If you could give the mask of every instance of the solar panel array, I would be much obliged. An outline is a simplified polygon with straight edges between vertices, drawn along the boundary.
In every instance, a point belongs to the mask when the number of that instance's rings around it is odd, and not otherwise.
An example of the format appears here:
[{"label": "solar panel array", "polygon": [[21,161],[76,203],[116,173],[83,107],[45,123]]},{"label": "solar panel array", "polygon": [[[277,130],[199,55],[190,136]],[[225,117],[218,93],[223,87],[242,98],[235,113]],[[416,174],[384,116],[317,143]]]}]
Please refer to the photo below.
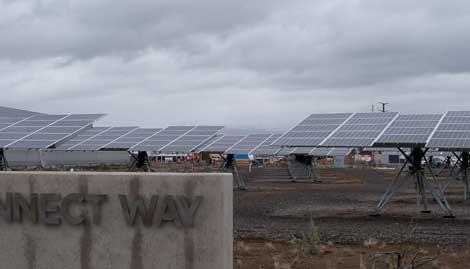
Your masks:
[{"label": "solar panel array", "polygon": [[272,144],[275,140],[281,137],[281,134],[273,134],[266,140],[252,151],[251,150],[250,154],[257,155],[275,155],[282,149],[278,146]]},{"label": "solar panel array", "polygon": [[308,155],[311,151],[315,149],[315,147],[299,147],[295,148],[289,148],[292,150],[288,153],[290,154],[297,155]]},{"label": "solar panel array", "polygon": [[202,148],[198,151],[203,152],[222,153],[224,152],[232,146],[242,140],[245,136],[233,135],[225,135],[220,137],[216,138],[210,143],[203,148]]},{"label": "solar panel array", "polygon": [[329,154],[332,150],[332,148],[315,148],[309,152],[308,155],[320,157],[327,156],[329,156]]},{"label": "solar panel array", "polygon": [[276,155],[281,156],[286,156],[290,155],[292,151],[296,149],[297,148],[287,147],[282,147],[276,154]]},{"label": "solar panel array", "polygon": [[129,149],[132,151],[151,151],[158,152],[162,148],[190,131],[196,127],[194,126],[170,126],[158,133],[142,141]]},{"label": "solar panel array", "polygon": [[223,129],[223,126],[197,126],[191,130],[162,148],[161,147],[160,152],[165,153],[187,153],[191,152],[206,142],[213,137],[219,132]]},{"label": "solar panel array", "polygon": [[[13,142],[19,138],[21,133],[15,132],[4,132],[4,130],[13,125],[14,125],[19,122],[25,120],[24,118],[0,117],[0,147],[4,148],[3,147]],[[25,136],[28,133],[24,133]]]},{"label": "solar panel array", "polygon": [[333,148],[328,154],[327,156],[346,156],[352,153],[353,149],[351,148]]},{"label": "solar panel array", "polygon": [[362,149],[364,150],[363,151],[373,152],[377,152],[394,153],[399,152],[398,148],[388,147],[366,147]]},{"label": "solar panel array", "polygon": [[105,147],[109,144],[112,143],[122,137],[137,129],[137,127],[110,127],[105,130],[90,137],[66,149],[69,150],[85,150],[96,151],[101,149]]},{"label": "solar panel array", "polygon": [[470,149],[470,111],[449,111],[444,116],[439,114],[422,114],[400,115],[396,113],[360,113],[350,114],[346,113],[338,114],[313,114],[272,143],[284,147],[276,154],[280,155],[297,154],[303,154],[315,147],[347,147],[410,147],[417,146],[431,148],[437,148],[445,150],[457,150]]},{"label": "solar panel array", "polygon": [[126,150],[132,147],[142,141],[158,133],[163,130],[160,128],[139,128],[132,131],[109,143],[102,148],[105,149],[124,149]]},{"label": "solar panel array", "polygon": [[245,137],[241,140],[225,151],[225,154],[248,154],[253,151],[263,143],[267,141],[272,134],[253,134]]},{"label": "solar panel array", "polygon": [[364,147],[371,146],[376,139],[398,114],[399,113],[389,112],[387,113],[356,113],[343,124],[339,129],[335,131],[322,143],[321,146],[332,147]]},{"label": "solar panel array", "polygon": [[57,145],[56,149],[62,150],[66,150],[78,144],[81,144],[82,142],[91,138],[111,128],[112,127],[94,127],[81,132],[77,135],[69,140]]},{"label": "solar panel array", "polygon": [[470,149],[470,111],[448,111],[445,115],[437,128],[429,140],[426,146],[430,148],[451,149]]},{"label": "solar panel array", "polygon": [[43,114],[41,113],[31,111],[13,108],[8,107],[0,106],[0,117],[9,118],[25,118],[35,115]]},{"label": "solar panel array", "polygon": [[18,122],[19,121],[24,119],[25,118],[8,117],[1,117],[0,115],[0,130],[1,130],[10,126]]},{"label": "solar panel array", "polygon": [[86,114],[64,115],[46,115],[40,114],[23,119],[10,124],[9,126],[3,127],[0,131],[0,146],[4,148],[13,149],[46,149],[55,145],[73,136],[83,130],[91,127],[92,123],[99,118],[103,116],[102,114]]},{"label": "solar panel array", "polygon": [[424,146],[432,133],[443,116],[442,114],[415,114],[413,115],[399,115],[389,126],[382,135],[378,138],[374,144],[374,146],[383,146],[387,147],[394,146],[411,146],[409,147],[418,146]]},{"label": "solar panel array", "polygon": [[291,147],[314,146],[319,146],[328,136],[345,122],[349,118],[354,114],[349,113],[338,113],[334,114],[312,114],[296,126],[283,135],[272,144]]},{"label": "solar panel array", "polygon": [[348,155],[352,152],[353,148],[337,148],[315,147],[298,147],[294,148],[290,147],[286,147],[277,153],[277,155],[285,156],[288,155],[308,155],[317,157],[336,156],[344,156]]},{"label": "solar panel array", "polygon": [[445,115],[435,114],[417,114],[407,115],[395,113],[349,113],[313,114],[281,136],[270,134],[256,134],[245,136],[221,136],[212,140],[223,127],[219,126],[171,126],[163,130],[159,129],[128,127],[92,127],[92,123],[103,115],[99,114],[54,115],[38,114],[24,118],[0,116],[0,147],[11,149],[41,149],[54,148],[68,150],[128,149],[136,151],[151,151],[164,153],[215,152],[234,154],[276,155],[305,154],[330,156],[336,154],[344,155],[351,147],[411,147],[416,146],[449,150],[457,150],[470,149],[470,111],[449,111]]}]

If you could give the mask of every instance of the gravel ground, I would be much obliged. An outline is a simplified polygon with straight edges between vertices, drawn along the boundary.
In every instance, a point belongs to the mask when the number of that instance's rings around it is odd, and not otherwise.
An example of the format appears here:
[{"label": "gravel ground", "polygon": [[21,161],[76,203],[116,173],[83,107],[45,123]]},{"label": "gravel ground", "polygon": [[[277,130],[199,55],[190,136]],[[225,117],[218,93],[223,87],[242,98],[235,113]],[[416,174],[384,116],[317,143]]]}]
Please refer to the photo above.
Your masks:
[{"label": "gravel ground", "polygon": [[448,196],[456,218],[452,219],[443,218],[444,214],[430,199],[432,213],[424,215],[416,213],[416,196],[413,190],[413,182],[406,184],[394,199],[381,217],[370,217],[368,213],[374,208],[383,193],[394,177],[394,171],[381,171],[373,169],[349,169],[341,171],[321,170],[323,182],[317,183],[297,183],[277,181],[259,181],[255,179],[250,182],[248,191],[235,191],[234,200],[234,219],[235,239],[259,238],[273,240],[289,240],[300,237],[309,231],[311,217],[319,231],[322,241],[343,244],[360,244],[372,240],[389,243],[413,243],[447,245],[470,245],[470,206],[462,201],[463,186],[460,182],[452,182]]}]

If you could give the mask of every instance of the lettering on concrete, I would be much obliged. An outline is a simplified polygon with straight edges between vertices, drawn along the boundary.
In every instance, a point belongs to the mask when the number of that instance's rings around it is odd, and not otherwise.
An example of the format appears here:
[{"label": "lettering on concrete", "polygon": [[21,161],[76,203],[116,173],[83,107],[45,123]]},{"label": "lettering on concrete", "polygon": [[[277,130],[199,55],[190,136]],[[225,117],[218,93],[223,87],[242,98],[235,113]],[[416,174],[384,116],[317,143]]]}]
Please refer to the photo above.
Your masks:
[{"label": "lettering on concrete", "polygon": [[[71,225],[100,225],[102,217],[103,205],[109,201],[109,196],[105,194],[92,194],[72,193],[65,196],[54,193],[43,193],[45,194],[31,193],[27,199],[23,194],[9,192],[5,194],[4,199],[0,199],[0,218],[9,223],[23,223],[26,219],[34,224],[56,225],[60,225],[65,223]],[[191,199],[183,195],[153,195],[148,202],[143,196],[139,195],[131,197],[127,195],[120,194],[118,197],[121,207],[124,219],[129,226],[135,226],[139,219],[146,227],[160,227],[165,223],[173,223],[176,227],[185,228],[189,228],[193,227],[196,213],[203,199],[203,196],[196,196]]]}]

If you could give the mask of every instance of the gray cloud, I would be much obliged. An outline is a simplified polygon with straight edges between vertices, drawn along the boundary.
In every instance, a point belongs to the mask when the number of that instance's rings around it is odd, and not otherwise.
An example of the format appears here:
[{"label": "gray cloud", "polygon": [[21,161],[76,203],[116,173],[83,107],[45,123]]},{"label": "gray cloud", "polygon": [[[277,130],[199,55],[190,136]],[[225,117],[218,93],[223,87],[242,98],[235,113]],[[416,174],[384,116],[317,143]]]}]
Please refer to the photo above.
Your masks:
[{"label": "gray cloud", "polygon": [[62,1],[58,0],[46,1],[36,1],[21,0],[17,1],[3,1],[0,22],[0,33],[3,37],[3,41],[0,45],[0,57],[11,60],[63,56],[68,56],[76,58],[86,58],[115,53],[133,53],[150,48],[178,49],[187,52],[194,48],[184,46],[190,44],[192,39],[202,35],[225,35],[240,28],[247,27],[266,16],[269,12],[268,3],[277,1],[262,0],[254,4],[241,4],[234,1],[214,0],[192,1],[188,0],[162,1],[139,0],[135,1],[116,0],[94,1],[89,0],[81,1]]},{"label": "gray cloud", "polygon": [[152,126],[200,123],[279,130],[284,129],[312,112],[369,111],[371,105],[383,100],[391,102],[394,110],[405,112],[440,112],[450,109],[470,109],[466,101],[470,96],[470,55],[468,30],[470,26],[470,3],[466,1],[392,1],[385,2],[324,0],[270,1],[243,2],[212,0],[190,1],[114,1],[2,0],[0,6],[0,89],[6,93],[1,104],[53,113],[76,112],[110,112],[102,124],[118,124]]}]

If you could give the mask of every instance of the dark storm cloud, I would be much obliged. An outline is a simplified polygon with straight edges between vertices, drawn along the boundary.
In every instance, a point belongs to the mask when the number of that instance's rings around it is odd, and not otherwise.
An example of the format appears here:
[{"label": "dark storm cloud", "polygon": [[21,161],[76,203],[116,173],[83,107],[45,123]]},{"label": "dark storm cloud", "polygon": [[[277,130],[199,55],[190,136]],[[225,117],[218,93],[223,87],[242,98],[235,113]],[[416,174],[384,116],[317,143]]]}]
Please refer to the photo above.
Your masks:
[{"label": "dark storm cloud", "polygon": [[133,53],[148,48],[178,48],[182,51],[193,51],[191,47],[185,47],[195,36],[204,35],[224,35],[242,27],[248,27],[268,14],[270,9],[265,7],[268,2],[275,5],[275,1],[259,1],[255,3],[239,3],[235,1],[214,0],[192,1],[188,0],[160,1],[138,0],[134,1],[120,0],[90,1],[23,1],[3,1],[1,13],[5,19],[0,19],[0,32],[2,39],[0,46],[0,57],[10,60],[63,56],[69,56],[77,58],[85,58],[114,53]]},{"label": "dark storm cloud", "polygon": [[122,0],[89,1],[42,0],[38,1],[0,1],[0,88],[7,93],[2,104],[48,112],[110,112],[107,123],[154,126],[202,123],[276,129],[283,129],[310,113],[340,111],[369,111],[371,105],[383,100],[391,102],[394,110],[405,112],[438,112],[450,109],[470,109],[466,102],[470,96],[470,49],[467,45],[470,41],[470,1],[370,1],[360,0],[228,1],[219,0],[183,1],[128,1]]},{"label": "dark storm cloud", "polygon": [[407,1],[394,1],[394,4],[369,6],[370,1],[327,1],[315,4],[306,1],[279,11],[266,22],[233,35],[219,42],[219,50],[207,64],[223,64],[265,72],[269,76],[273,76],[277,83],[286,82],[295,88],[328,87],[350,87],[437,73],[454,73],[467,72],[470,67],[470,48],[466,45],[470,40],[470,35],[466,34],[470,25],[470,18],[464,10],[469,10],[470,3],[464,2],[454,6],[455,13],[451,12],[447,2],[427,2],[428,7]]}]

